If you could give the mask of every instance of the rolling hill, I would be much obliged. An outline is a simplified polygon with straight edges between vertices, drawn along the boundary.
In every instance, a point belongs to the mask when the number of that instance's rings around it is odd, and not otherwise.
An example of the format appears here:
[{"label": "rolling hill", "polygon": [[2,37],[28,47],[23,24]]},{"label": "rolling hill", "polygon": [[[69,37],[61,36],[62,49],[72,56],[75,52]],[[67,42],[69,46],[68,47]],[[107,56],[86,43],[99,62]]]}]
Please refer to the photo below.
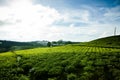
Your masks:
[{"label": "rolling hill", "polygon": [[25,42],[9,41],[5,40],[0,40],[0,53],[3,52],[5,52],[13,50],[20,50],[29,49],[41,47],[46,47],[50,46],[48,47],[53,46],[57,46],[69,44],[76,44],[80,42],[63,41],[64,40],[54,41],[50,42],[45,40],[41,41],[37,41]]},{"label": "rolling hill", "polygon": [[112,36],[101,38],[94,40],[91,41],[84,44],[91,46],[95,46],[108,47],[120,47],[120,35],[115,35],[117,36]]},{"label": "rolling hill", "polygon": [[[111,36],[113,37],[108,37],[99,39],[87,43],[83,43],[86,45],[79,45],[81,44],[75,45],[72,44],[68,45],[54,47],[38,48],[37,48],[25,50],[21,50],[10,52],[8,52],[0,54],[0,79],[3,80],[120,80],[120,48],[106,47],[106,45],[108,46],[107,41],[112,42],[112,43],[108,45],[113,46],[118,46],[119,42],[119,36]],[[101,43],[103,47],[100,47],[100,45]],[[116,42],[112,41],[115,40]]]},{"label": "rolling hill", "polygon": [[18,50],[29,49],[39,47],[47,46],[47,43],[43,44],[45,42],[41,41],[40,43],[40,40],[38,44],[38,41],[30,42],[22,42],[12,41],[0,40],[0,52],[6,52],[12,50]]}]

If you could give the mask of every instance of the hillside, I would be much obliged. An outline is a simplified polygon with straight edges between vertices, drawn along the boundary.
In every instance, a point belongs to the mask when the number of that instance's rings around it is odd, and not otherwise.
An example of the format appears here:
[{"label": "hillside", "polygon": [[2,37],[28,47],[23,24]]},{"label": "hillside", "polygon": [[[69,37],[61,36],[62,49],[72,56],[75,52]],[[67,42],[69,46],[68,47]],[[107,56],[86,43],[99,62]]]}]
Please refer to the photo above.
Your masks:
[{"label": "hillside", "polygon": [[68,45],[64,46],[55,47],[43,48],[39,48],[24,50],[17,51],[13,52],[9,52],[1,54],[0,55],[0,79],[3,80],[120,80],[120,61],[119,63],[120,55],[120,49],[112,48],[107,48],[92,46],[93,47],[74,45]]},{"label": "hillside", "polygon": [[115,35],[117,36],[111,36],[98,39],[85,43],[87,45],[91,46],[95,46],[108,47],[120,47],[120,35]]},{"label": "hillside", "polygon": [[77,44],[78,42],[65,41],[61,40],[57,41],[53,41],[51,42],[43,40],[44,41],[38,41],[24,42],[10,41],[4,40],[0,40],[0,53],[3,52],[5,52],[13,50],[19,50],[30,49],[40,47],[46,47],[50,46],[48,47],[53,46],[57,46],[69,44]]},{"label": "hillside", "polygon": [[36,41],[32,42],[22,42],[12,41],[0,40],[0,52],[6,52],[12,50],[16,50],[29,49],[33,48],[46,46],[47,42],[46,44],[41,43],[43,42],[39,43],[37,41],[35,42]]},{"label": "hillside", "polygon": [[[0,54],[0,80],[120,80],[120,48],[113,48],[113,45],[114,46],[118,46],[119,42],[120,36],[111,36],[113,37],[109,37],[98,39],[87,43],[83,43],[86,45],[74,44],[65,45],[61,46],[51,47],[38,48],[23,50],[14,51],[3,53]],[[106,45],[108,46],[112,46],[112,47],[106,47]],[[111,44],[108,44],[108,42],[111,42]]]}]

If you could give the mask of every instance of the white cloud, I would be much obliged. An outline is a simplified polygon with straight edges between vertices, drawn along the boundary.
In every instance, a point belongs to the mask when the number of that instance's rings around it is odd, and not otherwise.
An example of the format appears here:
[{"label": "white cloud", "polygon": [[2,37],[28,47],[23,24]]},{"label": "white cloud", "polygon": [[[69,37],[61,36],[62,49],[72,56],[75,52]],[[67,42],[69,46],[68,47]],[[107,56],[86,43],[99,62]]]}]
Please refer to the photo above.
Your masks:
[{"label": "white cloud", "polygon": [[[50,31],[51,31],[49,26],[55,21],[59,19],[60,18],[60,14],[54,9],[49,7],[45,7],[41,5],[33,5],[30,0],[12,0],[12,1],[9,6],[1,7],[0,8],[0,21],[2,21],[7,22],[12,24],[10,26],[10,24],[3,27],[0,27],[0,33],[2,33],[2,36],[1,34],[0,39],[7,39],[16,40],[20,40],[24,41],[31,40],[42,39],[40,38],[44,39],[44,36],[46,39],[47,34],[45,33],[48,33],[49,35]],[[6,35],[6,38],[3,34],[3,31]]]},{"label": "white cloud", "polygon": [[90,14],[88,10],[86,10],[80,9],[82,10],[79,9],[77,10],[67,10],[64,12],[63,13],[64,15],[62,17],[65,22],[81,22],[86,23],[90,20],[89,19]]},{"label": "white cloud", "polygon": [[[105,17],[98,16],[100,17],[97,17],[97,15],[93,15],[96,13],[96,14],[100,12],[97,12],[97,10],[89,11],[93,9],[94,8],[88,9],[84,9],[68,10],[61,13],[56,10],[56,9],[49,7],[44,6],[40,4],[34,5],[36,4],[32,4],[32,0],[9,0],[11,1],[8,6],[4,6],[0,7],[0,22],[2,22],[2,24],[0,27],[0,39],[10,40],[23,41],[45,40],[57,40],[61,39],[66,40],[83,41],[87,41],[98,38],[99,37],[103,37],[111,35],[113,35],[113,30],[115,25],[109,22],[109,23],[102,24],[98,21],[100,20],[104,21],[109,19],[112,15],[112,17],[116,15],[115,14],[116,11],[118,16],[115,16],[118,17],[119,15],[119,11],[115,8],[111,9],[113,10],[107,10],[109,11],[104,14],[101,15]],[[57,21],[62,21],[63,23],[63,25],[56,25],[53,23]],[[86,23],[87,25],[78,26],[74,25],[77,23]],[[69,23],[68,26],[65,26],[65,23]],[[3,25],[3,23],[5,24],[7,25]],[[119,33],[119,29],[118,27],[118,31]],[[119,23],[118,25],[120,26]],[[115,9],[115,13],[114,11]],[[93,13],[94,11],[94,14]],[[97,19],[98,18],[100,19]]]},{"label": "white cloud", "polygon": [[108,19],[106,20],[113,22],[111,21],[115,21],[119,19],[120,21],[120,6],[116,6],[118,7],[111,8],[107,10],[107,11],[104,15],[105,19]]}]

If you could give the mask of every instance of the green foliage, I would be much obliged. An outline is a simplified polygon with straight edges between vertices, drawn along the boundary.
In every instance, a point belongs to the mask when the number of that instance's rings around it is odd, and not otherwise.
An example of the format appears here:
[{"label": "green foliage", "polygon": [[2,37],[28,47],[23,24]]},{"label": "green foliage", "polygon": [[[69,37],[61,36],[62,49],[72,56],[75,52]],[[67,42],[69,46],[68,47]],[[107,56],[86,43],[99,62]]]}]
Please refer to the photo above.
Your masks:
[{"label": "green foliage", "polygon": [[44,48],[39,48],[31,49],[27,50],[15,51],[16,54],[9,52],[1,54],[0,55],[0,79],[3,80],[119,80],[120,78],[120,49],[116,48],[112,48],[96,47],[92,46],[90,47],[86,46],[72,45],[67,45],[65,46],[56,47],[48,48],[50,47]]},{"label": "green foliage", "polygon": [[20,75],[22,76],[18,79],[21,80],[28,80],[30,79],[26,76],[24,75]]},{"label": "green foliage", "polygon": [[47,47],[47,45],[46,44],[42,44],[42,42],[40,43],[36,41],[34,42],[20,42],[12,41],[0,40],[0,53],[3,52],[5,52],[13,50],[22,50],[35,48],[40,47]]},{"label": "green foliage", "polygon": [[72,73],[68,75],[67,76],[67,80],[76,80],[77,78],[78,77],[74,74]]},{"label": "green foliage", "polygon": [[88,42],[87,45],[91,46],[95,46],[108,47],[120,48],[120,35],[116,35],[118,36],[112,36],[98,39]]},{"label": "green foliage", "polygon": [[48,42],[47,45],[49,47],[51,47],[52,43],[51,45],[51,42]]}]

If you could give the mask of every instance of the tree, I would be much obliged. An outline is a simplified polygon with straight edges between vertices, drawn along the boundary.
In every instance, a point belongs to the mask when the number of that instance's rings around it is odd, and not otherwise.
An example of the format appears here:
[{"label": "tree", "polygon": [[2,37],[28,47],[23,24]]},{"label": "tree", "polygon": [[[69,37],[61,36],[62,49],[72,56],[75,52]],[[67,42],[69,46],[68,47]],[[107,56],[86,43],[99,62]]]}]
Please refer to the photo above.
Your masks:
[{"label": "tree", "polygon": [[59,45],[63,43],[63,40],[59,40],[57,41]]},{"label": "tree", "polygon": [[49,47],[51,47],[51,42],[48,42],[47,45]]}]

